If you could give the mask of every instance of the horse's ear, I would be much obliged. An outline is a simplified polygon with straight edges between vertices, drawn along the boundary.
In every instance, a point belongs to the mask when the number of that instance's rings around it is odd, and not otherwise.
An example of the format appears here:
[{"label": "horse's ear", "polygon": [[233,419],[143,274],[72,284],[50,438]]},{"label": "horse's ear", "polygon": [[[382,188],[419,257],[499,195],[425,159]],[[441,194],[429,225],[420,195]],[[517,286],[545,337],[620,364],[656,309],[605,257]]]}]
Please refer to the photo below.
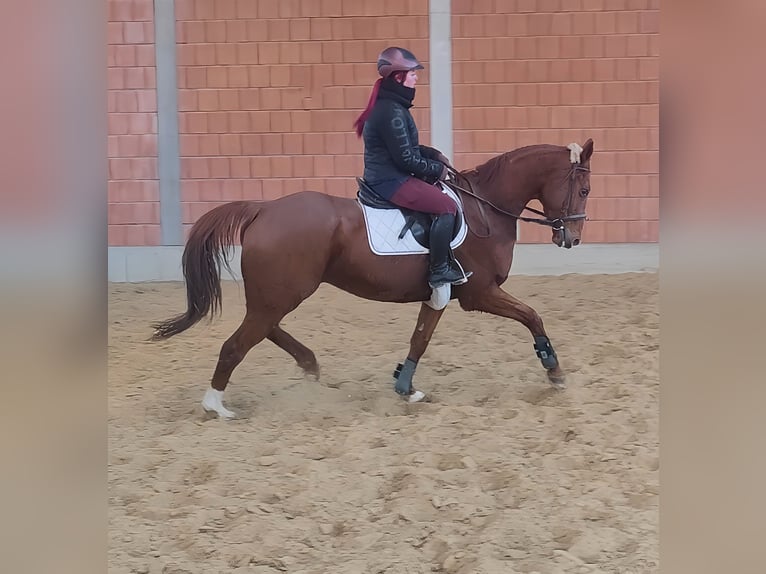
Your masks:
[{"label": "horse's ear", "polygon": [[593,141],[590,137],[583,146],[583,150],[581,154],[581,163],[584,164],[589,161],[592,154],[594,150],[594,145]]}]

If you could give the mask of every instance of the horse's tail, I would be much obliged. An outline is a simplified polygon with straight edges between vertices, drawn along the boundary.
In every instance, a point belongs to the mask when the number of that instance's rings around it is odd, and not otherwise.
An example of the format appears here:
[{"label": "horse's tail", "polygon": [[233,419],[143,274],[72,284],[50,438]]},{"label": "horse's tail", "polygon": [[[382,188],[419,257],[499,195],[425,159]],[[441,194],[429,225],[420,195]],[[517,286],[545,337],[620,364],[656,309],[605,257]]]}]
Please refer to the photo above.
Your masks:
[{"label": "horse's tail", "polygon": [[261,208],[257,203],[245,201],[237,201],[220,206],[202,215],[192,228],[183,253],[182,264],[187,294],[187,312],[153,325],[155,331],[151,340],[166,339],[187,330],[209,314],[220,314],[222,306],[222,297],[220,279],[220,270],[221,262],[231,274],[231,266],[223,252],[229,247],[234,245],[239,231],[240,242],[245,230],[256,218]]}]

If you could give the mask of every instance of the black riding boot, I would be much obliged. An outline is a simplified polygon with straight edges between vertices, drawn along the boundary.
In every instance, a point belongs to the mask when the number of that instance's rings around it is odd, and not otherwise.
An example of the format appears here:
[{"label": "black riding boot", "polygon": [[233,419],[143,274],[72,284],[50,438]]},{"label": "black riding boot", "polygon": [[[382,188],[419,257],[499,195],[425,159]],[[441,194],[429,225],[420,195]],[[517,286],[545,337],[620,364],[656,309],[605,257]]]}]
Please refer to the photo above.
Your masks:
[{"label": "black riding boot", "polygon": [[442,214],[435,219],[430,230],[430,267],[429,286],[434,289],[444,284],[463,284],[466,280],[463,273],[451,265],[450,256],[450,244],[455,223],[455,215],[449,214]]}]

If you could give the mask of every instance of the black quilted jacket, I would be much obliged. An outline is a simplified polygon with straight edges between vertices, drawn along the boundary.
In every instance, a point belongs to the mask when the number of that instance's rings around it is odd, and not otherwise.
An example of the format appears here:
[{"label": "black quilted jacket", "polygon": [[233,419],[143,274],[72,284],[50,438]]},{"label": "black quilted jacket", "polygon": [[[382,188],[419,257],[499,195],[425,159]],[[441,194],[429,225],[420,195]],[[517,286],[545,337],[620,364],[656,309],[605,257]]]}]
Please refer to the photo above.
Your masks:
[{"label": "black quilted jacket", "polygon": [[389,79],[382,81],[376,102],[369,117],[365,123],[362,135],[365,146],[364,157],[364,179],[382,197],[389,199],[398,188],[408,177],[413,176],[431,183],[437,181],[443,170],[444,164],[435,159],[439,153],[436,149],[418,144],[418,131],[409,109],[412,105],[415,90],[401,85]]}]

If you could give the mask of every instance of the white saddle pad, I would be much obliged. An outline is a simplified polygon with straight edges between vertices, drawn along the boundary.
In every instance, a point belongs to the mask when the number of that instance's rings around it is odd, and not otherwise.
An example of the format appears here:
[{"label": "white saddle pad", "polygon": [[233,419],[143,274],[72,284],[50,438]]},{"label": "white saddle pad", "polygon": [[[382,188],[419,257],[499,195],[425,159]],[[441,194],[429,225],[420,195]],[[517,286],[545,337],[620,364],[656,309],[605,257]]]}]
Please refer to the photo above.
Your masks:
[{"label": "white saddle pad", "polygon": [[[368,240],[371,250],[378,255],[408,255],[425,254],[430,251],[418,243],[410,230],[399,240],[399,236],[406,223],[401,211],[397,209],[383,209],[371,207],[358,202],[363,212],[367,231]],[[461,219],[460,229],[451,243],[451,247],[455,249],[461,245],[465,239],[468,229],[464,215]],[[456,203],[461,214],[463,214],[463,206],[457,194],[445,182],[440,182],[443,192],[451,198]]]}]

